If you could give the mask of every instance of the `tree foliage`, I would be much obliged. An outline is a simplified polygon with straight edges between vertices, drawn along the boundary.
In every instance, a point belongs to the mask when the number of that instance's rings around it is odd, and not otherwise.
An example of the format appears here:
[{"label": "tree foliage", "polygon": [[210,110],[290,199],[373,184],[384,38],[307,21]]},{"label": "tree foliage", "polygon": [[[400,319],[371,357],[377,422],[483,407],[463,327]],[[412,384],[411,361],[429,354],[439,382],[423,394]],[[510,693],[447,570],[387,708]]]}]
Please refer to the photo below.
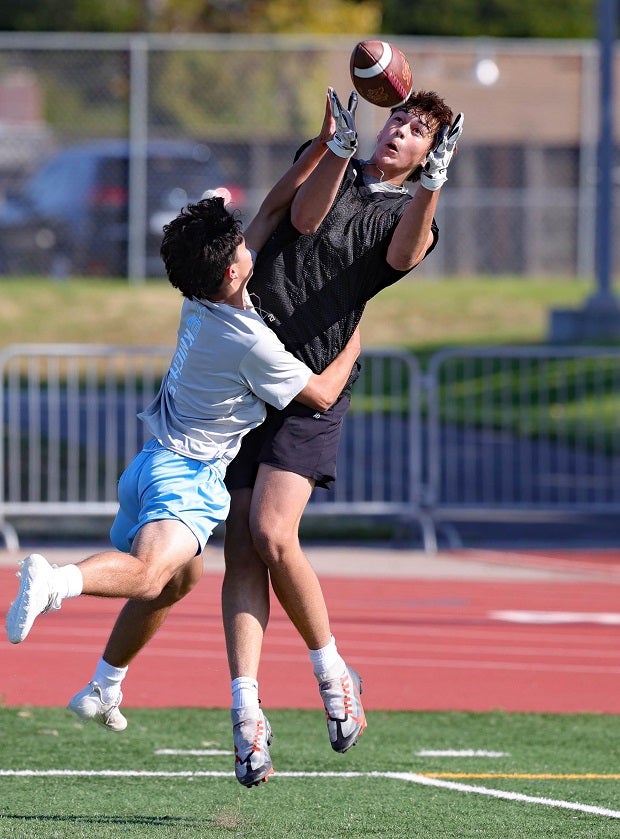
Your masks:
[{"label": "tree foliage", "polygon": [[161,31],[183,31],[233,33],[300,33],[331,34],[376,32],[380,30],[382,9],[380,0],[276,0],[174,0],[165,0],[159,4],[159,12],[151,19],[151,28]]},{"label": "tree foliage", "polygon": [[508,0],[417,0],[409,3],[402,0],[382,0],[383,12],[382,32],[405,35],[534,38],[592,38],[596,30],[596,3],[591,0]]},{"label": "tree foliage", "polygon": [[82,0],[16,0],[6,0],[0,4],[0,31],[38,31],[115,32],[124,32],[139,31],[142,27],[144,9],[148,0]]},{"label": "tree foliage", "polygon": [[596,31],[596,0],[442,0],[266,0],[104,0],[5,0],[0,5],[0,31],[72,31],[117,32],[150,31],[157,32],[238,33],[360,34],[382,32],[387,34],[433,36],[468,36],[558,38],[592,38]]},{"label": "tree foliage", "polygon": [[382,9],[381,0],[249,0],[104,0],[47,0],[43,3],[39,0],[8,0],[0,5],[0,31],[63,31],[130,32],[137,31],[211,33],[309,33],[321,34],[367,33],[380,31]]}]

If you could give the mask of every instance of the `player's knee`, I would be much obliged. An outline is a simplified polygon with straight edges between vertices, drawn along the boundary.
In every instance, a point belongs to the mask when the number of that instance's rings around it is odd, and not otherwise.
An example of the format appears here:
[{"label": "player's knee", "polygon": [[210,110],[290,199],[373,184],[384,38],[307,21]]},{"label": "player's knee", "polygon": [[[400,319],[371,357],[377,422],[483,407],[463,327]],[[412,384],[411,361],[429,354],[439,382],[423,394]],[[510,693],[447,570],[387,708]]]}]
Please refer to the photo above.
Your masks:
[{"label": "player's knee", "polygon": [[161,593],[160,598],[163,606],[170,606],[182,599],[197,585],[202,576],[202,558],[199,563],[193,563],[176,574],[165,584]]},{"label": "player's knee", "polygon": [[286,536],[281,529],[275,526],[271,522],[263,521],[254,523],[251,533],[252,541],[255,550],[260,556],[264,563],[271,567],[280,564],[284,561],[286,553],[290,549],[291,539]]},{"label": "player's knee", "polygon": [[154,575],[147,575],[142,582],[140,593],[134,598],[145,601],[153,601],[158,599],[162,594],[166,585],[166,581],[158,576]]},{"label": "player's knee", "polygon": [[132,599],[143,601],[154,601],[161,597],[166,585],[171,581],[171,572],[164,566],[160,566],[155,563],[149,562],[142,562],[133,575],[134,576]]}]

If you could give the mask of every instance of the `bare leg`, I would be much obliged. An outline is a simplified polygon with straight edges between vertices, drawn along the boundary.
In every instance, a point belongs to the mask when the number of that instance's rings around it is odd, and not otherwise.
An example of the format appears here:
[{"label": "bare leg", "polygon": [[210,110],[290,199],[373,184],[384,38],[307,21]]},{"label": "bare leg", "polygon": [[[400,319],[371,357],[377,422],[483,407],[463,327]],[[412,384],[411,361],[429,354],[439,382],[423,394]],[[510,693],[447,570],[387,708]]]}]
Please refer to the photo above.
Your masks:
[{"label": "bare leg", "polygon": [[198,545],[195,537],[185,525],[176,520],[162,520],[148,523],[139,530],[133,542],[131,553],[127,554],[119,551],[104,551],[87,558],[78,564],[83,580],[82,594],[109,597],[118,597],[143,600],[156,600],[173,576],[196,555]]},{"label": "bare leg", "polygon": [[[344,752],[354,745],[366,724],[359,696],[360,678],[350,669],[332,679],[327,668],[337,665],[344,670],[345,666],[333,643],[327,609],[318,577],[300,546],[298,532],[300,520],[313,488],[313,482],[309,479],[261,464],[253,491],[245,490],[234,492],[228,523],[225,552],[226,572],[222,595],[222,604],[229,664],[232,680],[244,676],[257,681],[263,636],[269,616],[269,577],[276,596],[313,655],[320,656],[327,669],[315,670],[315,675],[320,676],[319,690],[325,707],[330,740],[333,750]],[[240,782],[247,785],[266,780],[272,769],[269,753],[271,730],[262,712],[257,708],[253,714],[252,687],[239,685],[239,694],[247,689],[248,697],[236,695],[237,687],[233,686],[233,701],[241,701],[231,709],[235,750],[235,773]],[[333,661],[327,664],[326,648],[331,650]]]},{"label": "bare leg", "polygon": [[150,523],[141,528],[134,540],[131,555],[108,551],[90,557],[79,564],[84,582],[84,593],[112,596],[131,596],[119,614],[92,680],[69,701],[68,707],[83,721],[93,720],[110,731],[121,732],[127,727],[127,721],[119,708],[122,698],[121,685],[129,663],[155,634],[165,619],[171,606],[194,586],[202,574],[202,555],[195,555],[199,544],[189,529],[179,521],[166,520]]},{"label": "bare leg", "polygon": [[225,559],[226,565],[222,591],[222,609],[228,659],[231,680],[243,675],[257,679],[264,632],[268,622],[270,610],[269,595],[269,580],[267,568],[256,552],[252,543],[249,528],[249,513],[252,496],[250,488],[231,492],[231,505],[226,527],[225,544]]},{"label": "bare leg", "polygon": [[196,555],[198,544],[192,532],[180,521],[168,519],[146,523],[137,533],[129,554],[118,551],[104,551],[89,557],[78,564],[83,580],[82,593],[95,595],[99,597],[119,597],[142,600],[155,600],[177,572]]},{"label": "bare leg", "polygon": [[197,555],[175,574],[157,598],[149,601],[129,600],[123,607],[113,627],[102,657],[107,663],[120,668],[128,666],[131,661],[154,636],[162,625],[173,605],[187,595],[201,579],[203,572],[203,562],[202,555]]},{"label": "bare leg", "polygon": [[63,599],[81,594],[128,599],[151,600],[158,598],[173,576],[197,554],[198,540],[187,527],[179,521],[166,520],[150,522],[142,527],[136,536],[130,554],[117,551],[104,551],[91,556],[79,563],[54,568],[39,554],[32,554],[23,561],[18,593],[10,607],[5,622],[10,643],[21,643],[28,635],[37,617],[50,609],[59,609]]},{"label": "bare leg", "polygon": [[313,480],[263,464],[259,468],[257,480],[253,491],[250,515],[250,527],[254,544],[262,560],[268,568],[273,589],[278,599],[309,649],[319,649],[330,643],[331,633],[327,608],[318,577],[301,548],[298,533],[301,517],[310,497],[314,485]]}]

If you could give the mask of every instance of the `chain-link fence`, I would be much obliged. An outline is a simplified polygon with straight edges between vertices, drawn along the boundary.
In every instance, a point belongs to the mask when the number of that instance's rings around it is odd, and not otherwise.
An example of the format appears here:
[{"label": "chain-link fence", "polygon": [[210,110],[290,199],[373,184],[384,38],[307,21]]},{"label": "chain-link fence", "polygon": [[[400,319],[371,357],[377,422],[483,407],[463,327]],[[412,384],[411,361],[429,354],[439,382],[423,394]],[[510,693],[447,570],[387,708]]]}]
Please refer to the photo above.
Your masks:
[{"label": "chain-link fence", "polygon": [[[288,165],[297,147],[320,129],[327,86],[331,84],[345,97],[350,89],[349,54],[358,37],[96,35],[0,33],[0,274],[42,273],[57,276],[80,274],[129,276],[133,280],[164,275],[158,254],[162,226],[182,205],[218,185],[228,185],[247,222],[264,195]],[[594,275],[594,231],[598,121],[598,57],[595,43],[454,39],[394,39],[411,60],[416,88],[437,90],[455,110],[465,112],[465,131],[437,212],[443,238],[435,253],[417,270],[428,275]],[[387,112],[362,101],[358,110],[361,157],[368,156]]]}]

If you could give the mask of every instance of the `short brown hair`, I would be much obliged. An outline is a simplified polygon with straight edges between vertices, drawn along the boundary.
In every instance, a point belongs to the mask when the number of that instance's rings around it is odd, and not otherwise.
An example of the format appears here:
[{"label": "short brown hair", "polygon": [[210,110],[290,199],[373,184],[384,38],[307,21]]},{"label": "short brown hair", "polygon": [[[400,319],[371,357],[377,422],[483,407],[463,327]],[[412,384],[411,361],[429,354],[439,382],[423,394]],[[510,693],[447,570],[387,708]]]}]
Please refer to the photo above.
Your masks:
[{"label": "short brown hair", "polygon": [[[404,110],[406,113],[423,115],[428,119],[429,127],[432,131],[431,149],[435,146],[441,128],[452,126],[453,116],[453,111],[438,94],[433,91],[418,91],[412,93],[404,103],[391,109],[390,115]],[[422,166],[418,166],[408,176],[407,180],[414,181],[419,180],[422,170]]]}]

